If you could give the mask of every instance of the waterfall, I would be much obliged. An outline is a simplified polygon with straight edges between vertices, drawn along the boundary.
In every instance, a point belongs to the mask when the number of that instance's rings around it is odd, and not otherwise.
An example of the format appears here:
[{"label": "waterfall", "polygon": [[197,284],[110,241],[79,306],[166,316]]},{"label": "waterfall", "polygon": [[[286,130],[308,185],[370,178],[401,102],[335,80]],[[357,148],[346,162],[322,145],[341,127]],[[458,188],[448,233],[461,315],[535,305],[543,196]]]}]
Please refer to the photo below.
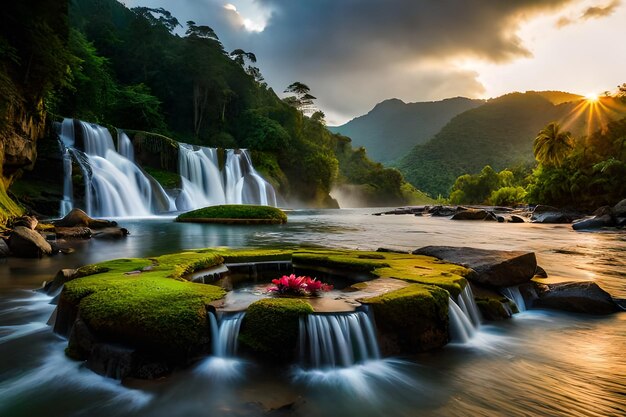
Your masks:
[{"label": "waterfall", "polygon": [[213,355],[216,357],[232,357],[236,354],[238,342],[239,331],[245,312],[240,312],[232,314],[223,314],[219,323],[215,314],[211,312],[209,315],[211,332]]},{"label": "waterfall", "polygon": [[521,312],[526,311],[525,301],[520,291],[519,286],[514,286],[510,287],[506,287],[501,289],[502,294],[510,300],[515,303],[520,313]]},{"label": "waterfall", "polygon": [[114,146],[113,140],[108,130],[101,126],[81,121],[77,122],[81,132],[83,150],[78,149],[75,142],[74,119],[65,119],[61,125],[59,135],[64,157],[64,195],[61,207],[61,215],[65,215],[74,205],[71,160],[76,161],[82,173],[84,181],[84,208],[89,215],[98,217],[111,216],[143,216],[162,211],[166,211],[172,208],[169,197],[157,182],[146,174],[135,163],[130,139],[121,131],[118,136],[118,153]]},{"label": "waterfall", "polygon": [[480,326],[481,322],[481,317],[480,312],[475,301],[474,296],[469,283],[467,284],[457,297],[457,302],[449,297],[449,318],[451,339],[455,342],[466,343],[473,337]]},{"label": "waterfall", "polygon": [[301,363],[308,364],[314,368],[329,367],[347,367],[369,359],[379,359],[380,355],[373,323],[367,313],[362,310],[350,313],[338,314],[312,314],[300,319],[299,346]]},{"label": "waterfall", "polygon": [[469,282],[461,292],[457,298],[457,303],[460,308],[463,312],[470,320],[474,327],[479,327],[481,323],[481,317],[480,312],[474,298]]},{"label": "waterfall", "polygon": [[473,337],[476,332],[477,328],[473,325],[471,320],[453,299],[449,297],[449,317],[451,340],[454,342],[466,343]]},{"label": "waterfall", "polygon": [[187,210],[211,205],[226,204],[254,204],[276,206],[277,202],[276,194],[272,186],[260,176],[254,168],[247,150],[239,150],[227,149],[223,169],[220,170],[219,158],[217,149],[197,146],[180,143],[179,150],[179,172],[182,178],[183,189],[176,203],[178,210]]}]

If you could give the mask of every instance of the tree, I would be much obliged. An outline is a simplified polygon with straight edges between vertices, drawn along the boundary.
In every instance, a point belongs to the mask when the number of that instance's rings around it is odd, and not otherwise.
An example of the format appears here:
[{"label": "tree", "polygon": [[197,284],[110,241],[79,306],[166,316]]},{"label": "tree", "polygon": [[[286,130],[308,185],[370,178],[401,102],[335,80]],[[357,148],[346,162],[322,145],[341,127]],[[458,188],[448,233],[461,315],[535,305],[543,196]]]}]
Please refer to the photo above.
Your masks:
[{"label": "tree", "polygon": [[317,98],[310,94],[310,88],[306,84],[299,82],[294,82],[287,87],[284,91],[286,93],[293,93],[294,96],[285,97],[284,101],[288,104],[294,107],[304,114],[313,111],[314,105],[313,101]]},{"label": "tree", "polygon": [[570,132],[562,131],[560,125],[556,122],[552,122],[540,131],[534,141],[533,148],[534,155],[537,161],[544,165],[561,166],[565,158],[573,148],[572,137]]},{"label": "tree", "polygon": [[136,15],[144,18],[153,26],[157,25],[161,25],[165,27],[168,32],[172,33],[177,26],[182,26],[176,18],[168,11],[163,8],[135,7],[131,9]]}]

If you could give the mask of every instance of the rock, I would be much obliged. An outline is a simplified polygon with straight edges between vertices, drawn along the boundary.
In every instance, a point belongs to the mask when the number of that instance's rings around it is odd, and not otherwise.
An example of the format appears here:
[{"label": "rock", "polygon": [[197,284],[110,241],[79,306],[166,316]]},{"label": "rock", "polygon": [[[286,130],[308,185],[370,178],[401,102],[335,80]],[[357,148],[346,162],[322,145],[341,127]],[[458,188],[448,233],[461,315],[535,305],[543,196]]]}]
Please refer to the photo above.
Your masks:
[{"label": "rock", "polygon": [[511,215],[508,221],[508,222],[513,223],[525,223],[525,219],[523,217],[516,215]]},{"label": "rock", "polygon": [[461,211],[456,213],[452,216],[451,220],[482,220],[493,221],[497,220],[496,216],[493,213],[483,209],[467,209],[469,210]]},{"label": "rock", "polygon": [[21,216],[12,221],[12,226],[13,228],[18,226],[22,226],[32,230],[35,230],[39,222],[38,221],[35,217],[29,216]]},{"label": "rock", "polygon": [[612,227],[616,224],[610,214],[606,214],[598,217],[594,217],[578,221],[573,223],[572,228],[575,230],[582,230],[597,229],[605,227]]},{"label": "rock", "polygon": [[620,310],[619,306],[614,302],[611,296],[594,282],[566,282],[554,284],[545,284],[535,283],[538,299],[534,302],[533,307],[557,309],[562,310],[580,313],[599,315],[609,314]]},{"label": "rock", "polygon": [[616,218],[615,226],[619,228],[626,227],[626,217],[620,217]]},{"label": "rock", "polygon": [[592,216],[599,217],[606,215],[612,216],[612,208],[609,206],[603,206],[601,207],[600,207],[593,212]]},{"label": "rock", "polygon": [[391,253],[402,253],[400,254],[409,253],[407,252],[409,251],[390,248],[378,247],[380,248],[377,248],[376,252]]},{"label": "rock", "polygon": [[533,277],[537,267],[536,258],[534,252],[489,250],[465,247],[435,246],[428,246],[413,251],[412,254],[431,256],[437,258],[472,269],[475,272],[465,277],[473,282],[492,287],[506,287],[521,284],[529,281]]},{"label": "rock", "polygon": [[541,266],[537,265],[534,275],[535,277],[540,278],[548,278],[548,274],[547,273]]},{"label": "rock", "polygon": [[533,211],[531,217],[531,221],[535,223],[554,223],[558,224],[563,223],[570,223],[574,220],[581,217],[580,215],[563,211],[557,208],[551,206],[537,205]]},{"label": "rock", "polygon": [[115,227],[110,227],[99,230],[93,234],[93,238],[102,239],[117,239],[124,238],[129,235],[129,231],[125,228]]},{"label": "rock", "polygon": [[54,222],[55,227],[75,227],[79,226],[88,227],[92,229],[99,229],[109,227],[113,227],[117,226],[117,223],[113,221],[94,219],[88,216],[84,211],[76,208],[72,210],[63,218]]},{"label": "rock", "polygon": [[626,199],[624,199],[619,202],[612,208],[611,213],[614,217],[619,217],[626,218]]},{"label": "rock", "polygon": [[44,289],[46,293],[51,295],[57,292],[65,283],[74,279],[77,277],[77,269],[62,269],[58,271],[53,280],[45,284]]},{"label": "rock", "polygon": [[90,355],[96,342],[95,337],[84,321],[78,318],[74,323],[71,329],[66,352],[69,357],[76,360],[86,360]]},{"label": "rock", "polygon": [[33,258],[39,258],[45,255],[50,255],[52,252],[52,247],[39,233],[23,226],[18,226],[13,229],[10,235],[7,243],[13,255],[18,257]]},{"label": "rock", "polygon": [[7,244],[4,239],[0,238],[0,258],[5,258],[9,256],[10,254],[10,250]]},{"label": "rock", "polygon": [[67,239],[87,239],[91,238],[93,233],[91,229],[87,227],[75,226],[77,227],[55,227],[56,238]]},{"label": "rock", "polygon": [[458,212],[468,210],[464,207],[458,206],[459,207],[441,206],[435,206],[429,209],[429,213],[434,217],[445,217],[452,216]]}]

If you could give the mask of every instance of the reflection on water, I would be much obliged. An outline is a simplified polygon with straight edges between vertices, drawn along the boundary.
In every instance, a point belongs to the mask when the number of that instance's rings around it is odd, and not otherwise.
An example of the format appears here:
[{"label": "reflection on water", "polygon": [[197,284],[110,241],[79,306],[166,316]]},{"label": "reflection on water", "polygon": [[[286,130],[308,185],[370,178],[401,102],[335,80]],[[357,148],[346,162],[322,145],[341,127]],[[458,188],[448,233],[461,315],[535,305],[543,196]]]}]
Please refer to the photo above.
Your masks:
[{"label": "reflection on water", "polygon": [[510,320],[484,326],[469,344],[450,344],[443,349],[409,358],[376,360],[347,368],[323,371],[292,369],[280,363],[270,369],[237,359],[205,358],[194,368],[158,382],[130,382],[132,389],[94,374],[62,354],[66,343],[44,326],[52,310],[48,297],[27,290],[51,278],[58,269],[120,257],[153,256],[181,249],[214,246],[329,246],[365,249],[384,247],[407,250],[427,245],[463,245],[483,248],[533,250],[549,274],[560,279],[593,279],[615,296],[626,297],[626,239],[623,233],[576,233],[567,225],[504,224],[480,222],[452,222],[446,219],[409,216],[370,216],[371,210],[291,212],[287,226],[237,226],[178,224],[169,219],[119,220],[132,234],[121,242],[88,241],[78,244],[75,253],[37,260],[10,259],[0,265],[0,374],[0,415],[15,416],[199,416],[216,415],[235,416],[282,415],[305,416],[351,415],[365,416],[534,415],[623,415],[626,389],[626,312],[603,318],[544,311],[527,311]]}]

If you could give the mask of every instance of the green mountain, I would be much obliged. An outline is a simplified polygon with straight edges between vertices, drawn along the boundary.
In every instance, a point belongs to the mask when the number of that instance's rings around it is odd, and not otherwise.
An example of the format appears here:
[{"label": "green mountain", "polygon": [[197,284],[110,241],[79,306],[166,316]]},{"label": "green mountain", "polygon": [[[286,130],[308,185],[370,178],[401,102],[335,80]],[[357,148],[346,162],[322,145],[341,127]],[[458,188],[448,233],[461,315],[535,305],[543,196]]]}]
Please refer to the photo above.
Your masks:
[{"label": "green mountain", "polygon": [[[624,105],[617,100],[604,97],[600,103],[594,104],[581,100],[579,96],[556,92],[527,92],[525,93],[511,93],[489,101],[483,105],[460,114],[454,118],[429,141],[413,148],[408,155],[401,159],[397,166],[410,183],[433,196],[442,195],[447,196],[455,180],[459,175],[479,172],[486,164],[497,170],[533,162],[532,143],[539,130],[551,121],[558,121],[576,137],[587,135],[598,128],[599,116],[605,121],[610,119],[615,120],[626,115]],[[575,101],[561,102],[565,98],[571,98]],[[593,126],[589,126],[590,119]]]},{"label": "green mountain", "polygon": [[354,145],[365,147],[370,158],[383,163],[388,163],[404,156],[410,151],[412,147],[425,142],[438,132],[455,116],[465,111],[483,104],[485,100],[475,100],[459,97],[438,101],[428,102],[406,103],[398,99],[390,99],[377,104],[369,113],[353,119],[344,125],[328,128],[334,132],[350,137]]}]

